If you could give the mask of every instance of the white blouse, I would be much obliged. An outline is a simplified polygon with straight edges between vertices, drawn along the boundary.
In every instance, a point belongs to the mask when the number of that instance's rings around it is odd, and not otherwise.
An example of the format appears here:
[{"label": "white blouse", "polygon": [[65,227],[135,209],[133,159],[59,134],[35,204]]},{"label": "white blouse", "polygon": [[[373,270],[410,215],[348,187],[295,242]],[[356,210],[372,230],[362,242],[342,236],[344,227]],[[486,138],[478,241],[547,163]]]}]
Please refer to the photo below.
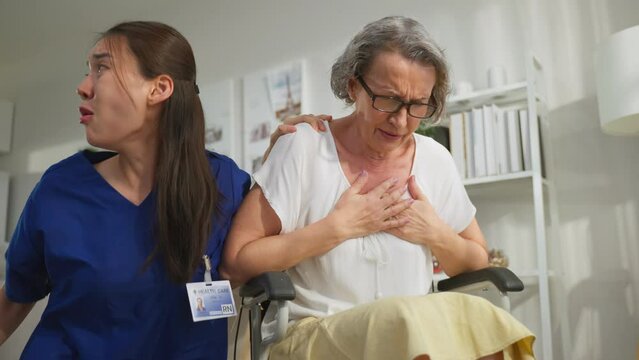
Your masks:
[{"label": "white blouse", "polygon": [[[432,255],[427,247],[414,244],[384,232],[379,232],[362,237],[347,240],[323,255],[305,260],[287,271],[298,294],[289,306],[291,320],[297,320],[309,316],[324,317],[382,297],[405,295],[423,295],[429,292],[433,276]],[[295,133],[284,135],[277,141],[264,165],[254,175],[254,180],[260,185],[267,200],[281,221],[283,233],[288,233],[323,219],[331,211],[342,194],[350,185],[340,165],[334,139],[326,122],[327,132],[316,132],[307,124],[299,124]],[[415,134],[416,150],[411,174],[415,175],[418,184],[444,222],[459,233],[469,225],[475,214],[475,208],[470,201],[460,179],[449,151],[431,138]]]}]

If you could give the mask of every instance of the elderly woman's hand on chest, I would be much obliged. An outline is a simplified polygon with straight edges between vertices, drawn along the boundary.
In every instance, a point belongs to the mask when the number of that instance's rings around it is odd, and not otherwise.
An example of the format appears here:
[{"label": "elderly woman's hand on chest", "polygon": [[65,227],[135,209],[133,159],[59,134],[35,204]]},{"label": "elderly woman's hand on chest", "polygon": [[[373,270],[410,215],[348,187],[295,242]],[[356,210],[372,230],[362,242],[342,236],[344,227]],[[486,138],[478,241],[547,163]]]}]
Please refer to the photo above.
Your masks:
[{"label": "elderly woman's hand on chest", "polygon": [[397,215],[398,218],[405,222],[404,225],[387,230],[387,232],[409,242],[430,247],[437,242],[444,241],[450,235],[454,235],[454,231],[439,217],[429,200],[419,187],[414,176],[410,176],[408,183],[408,190],[411,197],[414,201],[410,206]]}]

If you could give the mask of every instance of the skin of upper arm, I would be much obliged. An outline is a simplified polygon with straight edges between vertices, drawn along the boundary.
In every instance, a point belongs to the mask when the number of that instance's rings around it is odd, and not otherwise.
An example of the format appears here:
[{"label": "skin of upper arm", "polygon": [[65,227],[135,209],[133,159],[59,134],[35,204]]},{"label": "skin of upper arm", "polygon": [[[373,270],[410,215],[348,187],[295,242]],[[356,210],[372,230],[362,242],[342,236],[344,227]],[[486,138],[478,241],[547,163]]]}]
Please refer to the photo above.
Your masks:
[{"label": "skin of upper arm", "polygon": [[238,255],[245,246],[251,242],[269,236],[279,234],[281,230],[281,222],[279,218],[268,202],[259,185],[256,184],[249,192],[243,201],[233,219],[230,231],[226,239],[222,263],[220,267],[220,273],[223,278],[229,279],[233,279],[239,265],[237,262]]},{"label": "skin of upper arm", "polygon": [[476,219],[474,216],[471,222],[463,231],[458,234],[463,238],[478,244],[484,249],[487,256],[488,252],[487,244],[482,232]]},{"label": "skin of upper arm", "polygon": [[7,296],[3,285],[0,291],[0,345],[2,345],[6,340],[21,323],[31,310],[35,304],[35,302],[29,303],[19,303],[11,301]]},{"label": "skin of upper arm", "polygon": [[482,233],[477,221],[474,217],[470,224],[461,232],[456,235],[462,240],[461,247],[457,246],[449,249],[447,254],[441,254],[442,258],[438,257],[440,264],[448,276],[455,276],[461,273],[481,269],[488,266],[488,257],[487,244]]}]

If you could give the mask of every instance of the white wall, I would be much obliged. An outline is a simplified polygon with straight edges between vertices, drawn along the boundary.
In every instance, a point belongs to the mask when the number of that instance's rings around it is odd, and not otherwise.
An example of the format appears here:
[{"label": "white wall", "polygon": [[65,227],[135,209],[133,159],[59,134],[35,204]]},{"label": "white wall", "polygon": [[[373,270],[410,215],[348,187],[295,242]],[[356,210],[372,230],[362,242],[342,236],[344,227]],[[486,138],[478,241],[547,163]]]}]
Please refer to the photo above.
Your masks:
[{"label": "white wall", "polygon": [[[0,250],[4,249],[3,248],[1,243],[6,242],[7,220],[8,214],[7,214],[9,199],[9,181],[10,177],[8,172],[0,171]],[[3,272],[0,270],[0,274]]]},{"label": "white wall", "polygon": [[[639,24],[639,2],[632,0],[574,0],[548,1],[528,1],[522,12],[534,15],[527,17],[530,41],[547,66],[548,94],[550,106],[549,118],[554,166],[552,173],[557,188],[560,224],[560,238],[549,246],[553,267],[562,275],[555,279],[554,290],[564,290],[568,313],[555,315],[555,339],[562,339],[567,350],[566,359],[629,359],[635,357],[639,341],[639,188],[636,180],[639,175],[639,163],[634,159],[639,152],[639,138],[626,138],[603,135],[599,125],[594,79],[593,55],[597,43],[612,33]],[[553,301],[560,304],[560,291],[555,291]],[[562,253],[561,258],[553,258],[552,253]]]},{"label": "white wall", "polygon": [[[97,33],[119,21],[138,18],[164,21],[178,28],[191,41],[198,65],[198,82],[203,84],[243,75],[261,69],[266,69],[292,58],[309,57],[330,65],[332,58],[326,54],[335,54],[366,23],[385,15],[396,14],[410,15],[423,22],[447,53],[453,66],[453,78],[472,81],[477,88],[486,87],[486,72],[491,65],[500,64],[506,68],[509,78],[522,80],[524,76],[522,30],[518,29],[517,10],[509,0],[449,1],[444,4],[435,1],[403,0],[400,5],[386,1],[274,1],[212,2],[204,0],[193,0],[186,3],[168,0],[131,2],[123,0],[112,1],[107,4],[96,4],[75,0],[61,0],[54,4],[27,0],[18,2],[5,2],[0,17],[0,34],[21,33],[21,37],[7,37],[3,40],[19,50],[17,55],[12,51],[0,52],[0,79],[0,95],[14,100],[16,109],[12,153],[8,156],[0,156],[0,167],[15,173],[42,170],[40,164],[28,160],[34,150],[52,153],[51,160],[56,160],[66,154],[64,145],[83,142],[82,128],[78,126],[76,86],[85,72],[84,61]],[[330,101],[327,72],[324,86],[326,99],[318,99],[318,107]],[[60,36],[57,41],[49,41],[56,35]],[[319,107],[316,112],[327,112]]]},{"label": "white wall", "polygon": [[8,245],[8,241],[6,240],[7,232],[8,207],[9,199],[9,173],[7,172],[0,171],[0,281],[4,277],[5,267],[5,260],[3,256]]},{"label": "white wall", "polygon": [[[486,70],[493,65],[505,66],[510,81],[524,79],[523,55],[530,46],[545,64],[554,167],[550,170],[557,187],[561,237],[549,245],[550,256],[561,251],[562,256],[551,263],[557,274],[553,284],[555,305],[562,303],[557,294],[567,295],[567,314],[557,305],[553,325],[556,358],[579,359],[603,358],[620,359],[632,358],[639,339],[639,188],[633,180],[639,178],[639,164],[631,159],[639,153],[639,138],[606,137],[599,129],[593,76],[592,52],[597,41],[612,32],[639,23],[639,3],[635,0],[529,0],[516,2],[507,0],[377,1],[222,1],[192,0],[181,2],[169,0],[131,2],[123,0],[95,3],[78,0],[47,2],[28,0],[12,2],[2,0],[0,8],[0,97],[15,101],[15,114],[12,153],[0,157],[0,170],[21,174],[40,171],[50,163],[83,146],[83,130],[78,124],[77,99],[74,90],[84,71],[85,55],[94,38],[94,34],[121,20],[152,19],[167,22],[179,29],[190,41],[196,53],[200,84],[233,78],[292,59],[309,58],[316,70],[330,61],[351,36],[367,22],[389,14],[408,15],[420,20],[445,49],[452,67],[454,80],[469,80],[478,88],[486,87]],[[309,81],[318,98],[311,98],[310,112],[341,111],[328,94],[328,71],[325,78],[315,71]],[[17,218],[22,205],[10,204],[10,217]]]}]

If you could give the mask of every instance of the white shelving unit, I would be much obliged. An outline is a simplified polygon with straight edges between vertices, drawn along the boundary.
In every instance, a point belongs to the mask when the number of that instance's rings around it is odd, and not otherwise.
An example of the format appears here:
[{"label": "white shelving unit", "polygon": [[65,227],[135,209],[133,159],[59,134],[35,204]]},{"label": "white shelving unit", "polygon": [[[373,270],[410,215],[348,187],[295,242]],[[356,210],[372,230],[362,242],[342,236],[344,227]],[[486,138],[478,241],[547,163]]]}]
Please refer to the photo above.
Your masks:
[{"label": "white shelving unit", "polygon": [[[530,55],[527,59],[526,81],[510,84],[496,88],[483,90],[461,96],[449,98],[447,112],[451,114],[469,111],[474,108],[492,104],[500,106],[527,110],[530,128],[529,134],[531,159],[531,170],[505,174],[464,179],[463,183],[478,210],[477,215],[490,247],[506,248],[506,255],[510,260],[510,268],[524,281],[525,289],[523,293],[514,295],[512,313],[538,335],[534,350],[539,359],[549,360],[553,358],[549,278],[555,275],[550,272],[548,264],[547,243],[549,235],[557,232],[552,230],[556,217],[551,215],[551,182],[542,176],[543,170],[541,140],[538,118],[545,122],[545,109],[543,91],[542,66],[534,56]],[[483,212],[497,214],[485,222],[481,217]],[[518,213],[519,217],[509,223],[509,216],[514,217],[512,213]],[[519,312],[518,306],[527,308]]]}]

